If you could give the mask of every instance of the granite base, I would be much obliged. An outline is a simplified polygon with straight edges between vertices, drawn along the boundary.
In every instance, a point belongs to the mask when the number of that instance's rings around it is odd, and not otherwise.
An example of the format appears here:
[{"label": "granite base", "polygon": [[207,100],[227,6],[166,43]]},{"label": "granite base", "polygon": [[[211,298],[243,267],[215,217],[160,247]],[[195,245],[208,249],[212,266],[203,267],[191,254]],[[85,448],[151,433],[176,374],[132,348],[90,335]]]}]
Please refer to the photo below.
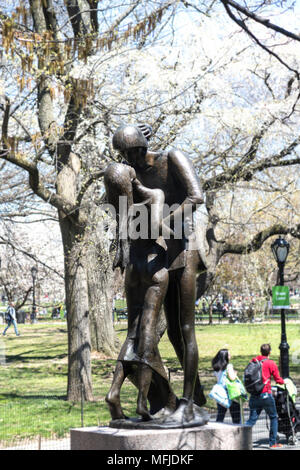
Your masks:
[{"label": "granite base", "polygon": [[204,426],[181,429],[157,430],[137,430],[119,429],[108,427],[91,427],[71,429],[71,450],[170,450],[252,450],[252,428],[247,426],[210,422]]}]

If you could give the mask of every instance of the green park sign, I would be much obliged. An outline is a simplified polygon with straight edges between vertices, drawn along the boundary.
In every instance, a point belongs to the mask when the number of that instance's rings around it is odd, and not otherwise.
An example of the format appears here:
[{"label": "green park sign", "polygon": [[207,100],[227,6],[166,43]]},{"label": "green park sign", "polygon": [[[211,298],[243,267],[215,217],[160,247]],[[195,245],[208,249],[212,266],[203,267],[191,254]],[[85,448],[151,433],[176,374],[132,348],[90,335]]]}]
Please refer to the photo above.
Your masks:
[{"label": "green park sign", "polygon": [[273,309],[285,309],[290,308],[289,290],[289,286],[276,286],[272,287],[272,305]]}]

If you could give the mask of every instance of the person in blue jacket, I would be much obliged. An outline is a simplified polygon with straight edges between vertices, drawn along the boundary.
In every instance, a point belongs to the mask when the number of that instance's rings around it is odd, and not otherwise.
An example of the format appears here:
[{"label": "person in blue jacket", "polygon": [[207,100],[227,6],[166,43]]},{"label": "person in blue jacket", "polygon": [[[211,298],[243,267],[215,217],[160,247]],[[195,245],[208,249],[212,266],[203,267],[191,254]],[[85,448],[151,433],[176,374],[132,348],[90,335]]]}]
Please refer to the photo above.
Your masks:
[{"label": "person in blue jacket", "polygon": [[11,325],[15,326],[14,327],[15,332],[16,336],[20,336],[19,332],[18,331],[16,317],[16,312],[14,306],[15,305],[11,302],[10,302],[6,312],[5,316],[7,319],[7,325],[3,332],[3,336],[7,335],[6,334],[6,332]]}]

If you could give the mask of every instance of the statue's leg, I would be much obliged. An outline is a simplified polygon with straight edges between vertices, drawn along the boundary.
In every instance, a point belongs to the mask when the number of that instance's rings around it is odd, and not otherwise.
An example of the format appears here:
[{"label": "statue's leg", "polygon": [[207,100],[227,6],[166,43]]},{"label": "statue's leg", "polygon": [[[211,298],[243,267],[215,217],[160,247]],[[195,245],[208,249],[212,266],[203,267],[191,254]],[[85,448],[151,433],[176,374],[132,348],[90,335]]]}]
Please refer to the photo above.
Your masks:
[{"label": "statue's leg", "polygon": [[126,351],[131,348],[136,334],[138,319],[138,310],[134,309],[132,303],[132,295],[130,295],[130,286],[133,285],[136,291],[140,292],[136,287],[136,282],[134,276],[132,276],[132,268],[128,267],[126,271],[125,280],[125,287],[127,300],[128,314],[128,320],[127,337],[123,345],[119,355],[119,359],[117,362],[111,387],[105,399],[109,406],[112,419],[122,419],[126,418],[121,407],[120,398],[120,393],[122,385],[126,377],[123,361]]},{"label": "statue's leg", "polygon": [[180,321],[185,353],[183,362],[184,376],[183,397],[189,400],[193,399],[195,385],[198,369],[198,348],[195,333],[195,317],[196,283],[197,264],[194,263],[193,252],[187,252],[187,265],[183,271],[179,282]]},{"label": "statue's leg", "polygon": [[148,409],[147,404],[147,397],[152,377],[152,370],[149,366],[144,364],[140,364],[138,372],[138,384],[137,382],[139,392],[138,395],[136,412],[142,417],[144,421],[151,420],[151,416]]},{"label": "statue's leg", "polygon": [[201,406],[206,402],[198,375],[198,349],[195,334],[194,320],[195,300],[195,282],[197,270],[197,259],[194,252],[191,251],[187,253],[187,264],[185,268],[179,271],[170,273],[170,283],[165,302],[165,309],[168,326],[168,335],[183,368],[184,372],[183,400],[182,405],[187,419],[193,419],[192,406],[193,400],[197,405]]},{"label": "statue's leg", "polygon": [[[156,357],[157,338],[156,331],[159,314],[166,293],[168,282],[168,272],[165,267],[154,274],[151,280],[152,285],[149,286],[146,290],[144,298],[144,302],[140,324],[139,332],[138,355],[144,361],[149,364],[153,364]],[[147,407],[147,398],[152,376],[152,368],[143,363],[139,368],[138,379],[138,387],[139,391],[137,403],[137,413],[141,415],[144,420],[149,420],[151,417]]]},{"label": "statue's leg", "polygon": [[109,392],[106,397],[106,401],[109,406],[112,418],[113,419],[124,419],[125,417],[120,404],[120,393],[122,385],[127,375],[123,361],[125,355],[126,357],[126,352],[131,349],[137,335],[137,331],[140,311],[141,313],[143,302],[143,294],[141,289],[138,284],[138,278],[132,270],[132,267],[128,267],[126,271],[125,280],[125,286],[127,302],[128,320],[128,326],[127,337],[121,349],[115,370],[111,387]]},{"label": "statue's leg", "polygon": [[124,367],[121,361],[118,361],[115,370],[112,384],[110,389],[105,399],[109,406],[111,416],[113,420],[118,419],[125,419],[125,416],[122,410],[120,402],[120,393],[121,387],[126,377],[124,370]]}]

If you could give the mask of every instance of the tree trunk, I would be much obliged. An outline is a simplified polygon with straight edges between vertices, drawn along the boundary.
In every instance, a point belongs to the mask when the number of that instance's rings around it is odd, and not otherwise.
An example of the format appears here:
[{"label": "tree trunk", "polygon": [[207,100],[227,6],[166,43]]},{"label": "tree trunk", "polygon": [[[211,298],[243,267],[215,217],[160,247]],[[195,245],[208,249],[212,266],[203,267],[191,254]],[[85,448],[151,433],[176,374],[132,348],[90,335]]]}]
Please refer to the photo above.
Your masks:
[{"label": "tree trunk", "polygon": [[69,219],[65,218],[60,220],[60,224],[63,240],[65,260],[65,279],[66,301],[68,333],[68,379],[67,396],[69,401],[79,401],[83,393],[84,399],[88,401],[93,400],[91,370],[91,345],[89,327],[89,314],[88,289],[86,271],[82,249],[82,244],[80,241],[80,235]]},{"label": "tree trunk", "polygon": [[[87,221],[83,213],[80,211],[68,215],[61,211],[59,213],[59,220],[64,250],[65,274],[65,282],[67,317],[68,331],[68,382],[67,395],[69,400],[74,401],[80,400],[83,394],[84,399],[88,401],[93,399],[92,389],[91,366],[91,348],[89,326],[89,313],[88,290],[86,270],[86,250],[84,244],[84,235],[87,225]],[[78,158],[74,154],[70,153],[67,162],[58,173],[57,182],[57,193],[73,204],[76,202],[77,179],[80,169],[80,163]]]},{"label": "tree trunk", "polygon": [[89,238],[87,253],[87,269],[88,291],[90,310],[90,332],[92,349],[110,356],[114,355],[117,351],[118,342],[114,330],[112,313],[114,289],[113,287],[114,277],[112,269],[112,262],[109,256],[108,249],[104,240],[100,237],[95,228]]}]

